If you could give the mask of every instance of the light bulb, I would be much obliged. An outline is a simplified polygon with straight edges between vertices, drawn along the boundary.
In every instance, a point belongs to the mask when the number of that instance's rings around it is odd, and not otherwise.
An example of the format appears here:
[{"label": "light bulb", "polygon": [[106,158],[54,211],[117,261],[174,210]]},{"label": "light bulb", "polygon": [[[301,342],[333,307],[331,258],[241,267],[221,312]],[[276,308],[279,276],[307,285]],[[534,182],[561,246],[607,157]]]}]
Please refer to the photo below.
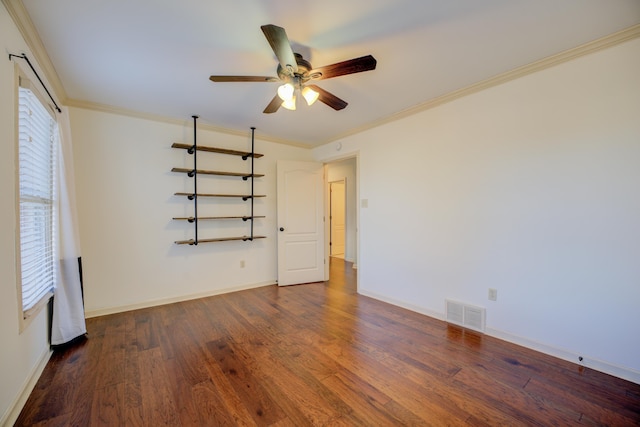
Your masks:
[{"label": "light bulb", "polygon": [[292,99],[283,101],[282,106],[287,109],[290,110],[295,111],[296,109],[296,96],[294,95],[293,94],[291,98]]},{"label": "light bulb", "polygon": [[289,83],[280,86],[277,91],[279,97],[284,101],[289,101],[292,99],[294,92],[294,86]]},{"label": "light bulb", "polygon": [[319,97],[319,93],[309,87],[304,87],[301,92],[306,101],[309,106],[313,104],[318,98]]}]

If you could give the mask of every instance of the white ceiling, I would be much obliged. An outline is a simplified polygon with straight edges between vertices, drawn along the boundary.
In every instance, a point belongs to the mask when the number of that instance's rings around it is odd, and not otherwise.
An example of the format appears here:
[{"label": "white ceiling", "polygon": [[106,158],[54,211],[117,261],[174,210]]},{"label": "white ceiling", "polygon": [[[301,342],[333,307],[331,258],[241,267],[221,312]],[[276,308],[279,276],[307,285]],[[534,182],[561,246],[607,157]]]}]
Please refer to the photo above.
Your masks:
[{"label": "white ceiling", "polygon": [[[357,129],[367,128],[397,113],[481,81],[640,23],[640,0],[238,0],[228,1],[180,0],[93,0],[22,0],[64,88],[66,98],[78,103],[91,103],[178,119],[189,119],[192,114],[200,115],[202,122],[234,131],[246,131],[255,125],[259,136],[313,146],[328,142]],[[297,111],[280,110],[270,115],[261,113],[277,91],[277,83],[212,83],[208,78],[211,74],[276,76],[277,61],[259,26],[269,23],[284,27],[295,49],[316,67],[370,54],[378,60],[377,70],[320,81],[316,84],[350,103],[345,110],[335,111],[323,104],[299,105]]]}]

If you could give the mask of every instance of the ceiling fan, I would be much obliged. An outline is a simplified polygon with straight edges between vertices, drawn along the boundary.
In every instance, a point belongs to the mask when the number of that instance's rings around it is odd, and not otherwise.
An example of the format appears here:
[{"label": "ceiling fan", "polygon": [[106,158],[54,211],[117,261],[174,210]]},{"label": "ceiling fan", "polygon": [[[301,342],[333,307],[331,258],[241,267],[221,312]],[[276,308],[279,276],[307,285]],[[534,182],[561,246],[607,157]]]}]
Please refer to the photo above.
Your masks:
[{"label": "ceiling fan", "polygon": [[213,75],[209,78],[214,82],[282,82],[275,96],[265,109],[263,113],[275,113],[281,105],[285,108],[295,111],[296,101],[296,92],[300,93],[310,106],[317,100],[336,110],[340,110],[346,107],[348,103],[329,92],[309,82],[372,70],[376,67],[377,61],[373,56],[369,55],[317,68],[313,68],[310,63],[299,54],[293,52],[284,28],[273,25],[262,25],[261,29],[274,52],[279,62],[277,69],[277,77],[263,76],[231,76]]}]

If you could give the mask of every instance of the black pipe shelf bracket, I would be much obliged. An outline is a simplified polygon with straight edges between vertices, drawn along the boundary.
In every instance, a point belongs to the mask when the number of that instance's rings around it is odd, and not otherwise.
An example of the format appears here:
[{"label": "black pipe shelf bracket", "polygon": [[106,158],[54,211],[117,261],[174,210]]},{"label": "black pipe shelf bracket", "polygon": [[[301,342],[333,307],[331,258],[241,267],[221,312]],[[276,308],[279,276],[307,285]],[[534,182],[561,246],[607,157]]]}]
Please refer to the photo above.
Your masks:
[{"label": "black pipe shelf bracket", "polygon": [[[206,146],[198,146],[197,141],[197,122],[198,116],[193,115],[193,121],[194,129],[193,144],[173,143],[171,148],[186,149],[188,154],[193,155],[193,168],[172,168],[172,172],[185,173],[193,179],[193,192],[175,192],[174,196],[186,196],[189,201],[194,201],[194,215],[186,217],[174,217],[173,220],[186,221],[194,226],[194,239],[174,241],[180,245],[196,245],[203,243],[230,241],[251,241],[267,237],[254,235],[254,220],[265,217],[254,215],[254,202],[255,198],[267,197],[263,195],[254,194],[254,179],[265,175],[255,173],[254,160],[264,156],[255,152],[255,127],[251,127],[251,151],[242,151]],[[250,215],[228,216],[198,216],[198,201],[200,197],[225,198],[240,198],[244,201],[250,200]],[[239,177],[246,181],[251,180],[250,194],[233,194],[199,193],[197,185],[198,178],[200,174],[219,176]],[[198,151],[239,156],[245,161],[251,158],[251,170],[249,174],[243,173],[197,169],[197,155]],[[250,221],[249,235],[234,237],[227,237],[199,239],[198,224],[200,220],[241,220],[245,222]]]}]

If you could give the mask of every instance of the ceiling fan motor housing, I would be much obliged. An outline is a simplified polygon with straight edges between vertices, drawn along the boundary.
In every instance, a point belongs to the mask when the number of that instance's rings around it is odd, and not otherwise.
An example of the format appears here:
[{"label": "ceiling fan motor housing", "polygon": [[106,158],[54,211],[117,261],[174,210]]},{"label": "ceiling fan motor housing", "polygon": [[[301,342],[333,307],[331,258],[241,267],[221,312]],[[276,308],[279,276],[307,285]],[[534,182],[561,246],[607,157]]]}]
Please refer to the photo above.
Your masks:
[{"label": "ceiling fan motor housing", "polygon": [[309,75],[309,72],[312,68],[311,64],[307,61],[298,53],[294,53],[298,69],[295,73],[290,70],[284,69],[279,63],[277,69],[277,74],[282,81],[294,84],[297,83],[303,83],[307,81],[313,77]]}]

